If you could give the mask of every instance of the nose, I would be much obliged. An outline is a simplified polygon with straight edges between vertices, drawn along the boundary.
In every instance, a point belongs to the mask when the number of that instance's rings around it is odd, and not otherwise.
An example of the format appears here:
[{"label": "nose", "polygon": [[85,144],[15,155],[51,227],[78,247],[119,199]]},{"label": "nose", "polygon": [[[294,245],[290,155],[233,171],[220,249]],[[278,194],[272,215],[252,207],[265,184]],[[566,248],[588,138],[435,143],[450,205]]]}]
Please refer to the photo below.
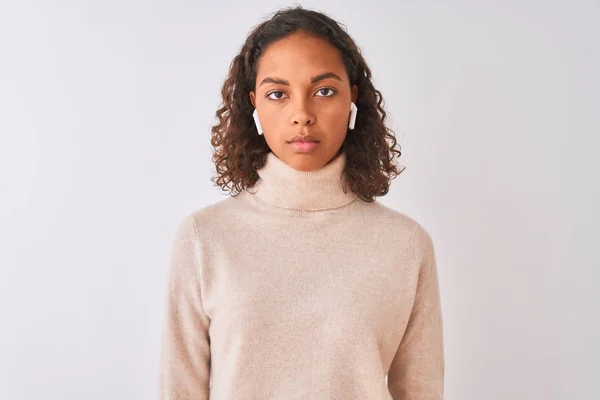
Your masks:
[{"label": "nose", "polygon": [[291,119],[291,123],[296,126],[310,125],[314,124],[316,119],[315,115],[314,115],[303,101],[300,101],[293,113]]}]

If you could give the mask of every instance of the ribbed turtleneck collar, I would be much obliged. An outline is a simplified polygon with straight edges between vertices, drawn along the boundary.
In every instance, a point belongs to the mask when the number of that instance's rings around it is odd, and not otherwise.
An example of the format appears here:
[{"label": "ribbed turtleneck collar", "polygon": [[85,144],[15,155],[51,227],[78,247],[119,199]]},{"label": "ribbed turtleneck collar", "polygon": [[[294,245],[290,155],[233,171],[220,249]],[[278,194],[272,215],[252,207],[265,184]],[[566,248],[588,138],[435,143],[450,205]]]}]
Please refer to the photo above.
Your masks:
[{"label": "ribbed turtleneck collar", "polygon": [[346,163],[346,153],[342,152],[328,164],[314,171],[300,171],[293,168],[278,158],[273,152],[268,152],[266,163],[258,172],[259,179],[250,192],[270,205],[285,209],[309,211],[327,210],[341,207],[353,201],[357,196],[348,188],[345,194],[342,187],[342,176]]}]

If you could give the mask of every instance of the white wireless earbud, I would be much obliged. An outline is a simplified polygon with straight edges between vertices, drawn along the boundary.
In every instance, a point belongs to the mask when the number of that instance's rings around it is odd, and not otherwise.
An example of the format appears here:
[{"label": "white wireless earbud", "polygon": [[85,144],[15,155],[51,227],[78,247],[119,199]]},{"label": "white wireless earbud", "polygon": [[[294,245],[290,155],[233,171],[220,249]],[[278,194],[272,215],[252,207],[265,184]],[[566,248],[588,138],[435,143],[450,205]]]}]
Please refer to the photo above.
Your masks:
[{"label": "white wireless earbud", "polygon": [[352,130],[353,130],[355,126],[355,123],[358,109],[355,103],[351,101],[351,105],[350,109],[351,113],[350,112],[349,129]]},{"label": "white wireless earbud", "polygon": [[256,108],[253,113],[253,118],[259,135],[263,135],[263,131],[258,115]]}]

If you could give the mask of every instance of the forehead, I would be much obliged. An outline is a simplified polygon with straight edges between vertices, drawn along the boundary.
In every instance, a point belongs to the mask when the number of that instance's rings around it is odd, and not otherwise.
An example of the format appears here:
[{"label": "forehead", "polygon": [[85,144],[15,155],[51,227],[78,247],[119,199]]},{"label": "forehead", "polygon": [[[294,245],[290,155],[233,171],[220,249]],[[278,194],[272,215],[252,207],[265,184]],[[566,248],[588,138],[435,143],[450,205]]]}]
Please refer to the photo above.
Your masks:
[{"label": "forehead", "polygon": [[325,39],[312,36],[302,32],[296,32],[269,45],[259,59],[257,67],[257,82],[267,76],[275,76],[292,81],[297,80],[308,80],[316,74],[330,71],[335,73],[347,81],[345,68],[340,51]]}]

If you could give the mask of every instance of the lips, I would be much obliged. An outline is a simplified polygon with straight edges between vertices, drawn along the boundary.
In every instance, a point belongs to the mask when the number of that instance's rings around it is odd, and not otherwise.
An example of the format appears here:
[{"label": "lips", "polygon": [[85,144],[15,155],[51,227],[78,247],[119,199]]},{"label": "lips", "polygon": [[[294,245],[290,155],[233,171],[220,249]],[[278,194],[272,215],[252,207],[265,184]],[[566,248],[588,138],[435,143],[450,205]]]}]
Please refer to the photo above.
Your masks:
[{"label": "lips", "polygon": [[311,152],[316,149],[317,145],[318,147],[319,142],[309,141],[295,141],[289,143],[293,150],[297,153],[307,153]]},{"label": "lips", "polygon": [[296,136],[289,141],[287,142],[290,143],[298,142],[303,143],[317,143],[321,141],[310,135],[305,135],[303,136]]}]

